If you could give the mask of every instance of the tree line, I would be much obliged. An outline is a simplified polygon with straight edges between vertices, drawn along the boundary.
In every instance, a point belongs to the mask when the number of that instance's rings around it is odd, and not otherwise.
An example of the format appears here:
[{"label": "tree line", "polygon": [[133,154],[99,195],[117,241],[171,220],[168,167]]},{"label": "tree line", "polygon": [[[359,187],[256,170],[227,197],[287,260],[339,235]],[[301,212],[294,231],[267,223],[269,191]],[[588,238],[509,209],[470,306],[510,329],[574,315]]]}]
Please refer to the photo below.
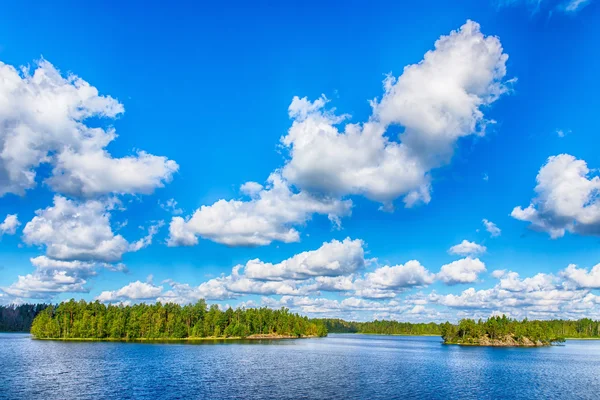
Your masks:
[{"label": "tree line", "polygon": [[484,337],[486,335],[492,339],[496,339],[511,335],[517,338],[526,337],[534,341],[538,340],[543,341],[565,338],[600,338],[600,322],[587,318],[576,320],[521,320],[511,319],[503,315],[482,320],[464,319],[460,320],[458,324],[446,323],[412,323],[387,320],[376,320],[369,322],[351,322],[338,319],[316,319],[324,325],[330,333],[352,333],[406,335],[440,335],[447,343]]},{"label": "tree line", "polygon": [[327,331],[324,325],[311,321],[307,318],[290,312],[285,308],[274,310],[269,308],[229,309],[223,311],[215,304],[209,307],[203,299],[194,304],[182,305],[170,303],[123,305],[106,305],[102,303],[70,300],[55,306],[49,306],[37,315],[31,327],[31,334],[36,338],[85,339],[118,339],[125,340],[148,339],[169,339],[247,337],[254,335],[299,337],[308,336],[327,336]]},{"label": "tree line", "polygon": [[432,323],[416,323],[402,322],[391,320],[376,320],[368,322],[361,322],[347,321],[339,319],[317,319],[320,323],[324,324],[329,333],[357,333],[372,334],[395,335],[441,335],[440,324]]},{"label": "tree line", "polygon": [[0,332],[29,332],[34,318],[49,305],[47,304],[25,304],[15,305],[13,304],[4,306],[0,305]]},{"label": "tree line", "polygon": [[169,304],[105,305],[101,303],[70,300],[57,305],[39,304],[28,304],[0,306],[0,331],[7,332],[30,331],[36,336],[42,338],[80,338],[147,339],[209,337],[246,337],[252,335],[323,336],[329,333],[394,334],[403,335],[440,335],[447,343],[468,342],[486,336],[492,339],[501,338],[510,335],[516,338],[526,337],[534,341],[544,341],[565,338],[600,338],[600,322],[587,318],[576,320],[517,320],[502,316],[484,320],[462,319],[458,324],[444,323],[413,323],[385,320],[362,322],[347,321],[340,319],[310,319],[291,313],[287,309],[273,310],[268,308],[228,309],[222,312],[216,305],[208,306],[204,300],[184,306]]}]

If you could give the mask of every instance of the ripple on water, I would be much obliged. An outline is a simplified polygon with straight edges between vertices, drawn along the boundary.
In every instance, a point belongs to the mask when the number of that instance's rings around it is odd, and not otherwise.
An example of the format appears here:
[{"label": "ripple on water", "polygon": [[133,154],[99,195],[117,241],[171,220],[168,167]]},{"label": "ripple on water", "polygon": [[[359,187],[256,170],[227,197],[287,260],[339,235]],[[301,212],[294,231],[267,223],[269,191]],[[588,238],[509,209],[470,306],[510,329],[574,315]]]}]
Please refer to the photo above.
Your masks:
[{"label": "ripple on water", "polygon": [[331,335],[327,338],[293,340],[282,342],[233,342],[199,345],[36,341],[23,334],[0,334],[0,399],[211,399],[405,399],[416,398],[439,399],[597,399],[600,388],[597,371],[600,360],[600,341],[568,341],[565,346],[533,349],[513,349],[443,346],[438,337],[415,337],[360,335]]}]

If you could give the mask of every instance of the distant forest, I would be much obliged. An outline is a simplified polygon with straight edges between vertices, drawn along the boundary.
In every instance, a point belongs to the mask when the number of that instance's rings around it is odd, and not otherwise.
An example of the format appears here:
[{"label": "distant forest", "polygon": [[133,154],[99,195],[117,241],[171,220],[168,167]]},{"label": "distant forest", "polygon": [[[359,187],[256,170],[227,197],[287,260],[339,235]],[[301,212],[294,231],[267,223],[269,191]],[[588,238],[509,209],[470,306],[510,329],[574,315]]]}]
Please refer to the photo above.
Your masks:
[{"label": "distant forest", "polygon": [[222,311],[216,305],[208,306],[204,300],[185,306],[170,304],[105,305],[99,302],[70,301],[56,305],[40,304],[29,304],[0,306],[0,332],[30,332],[41,338],[148,339],[211,337],[247,337],[252,335],[305,336],[323,336],[328,333],[356,333],[394,335],[440,335],[447,343],[469,342],[486,335],[492,339],[510,334],[516,337],[525,336],[533,340],[550,340],[564,338],[600,338],[600,322],[589,319],[571,320],[516,320],[505,317],[492,317],[485,321],[480,320],[464,319],[457,324],[443,323],[412,323],[383,320],[367,322],[355,322],[338,319],[309,319],[284,309],[275,310],[267,308],[229,309]]},{"label": "distant forest", "polygon": [[38,314],[48,306],[48,304],[22,304],[20,305],[14,305],[0,306],[0,332],[29,332],[33,321]]},{"label": "distant forest", "polygon": [[350,322],[339,319],[316,319],[325,326],[329,333],[353,333],[399,335],[441,335],[449,344],[486,335],[493,339],[510,334],[517,336],[526,336],[533,340],[551,341],[555,339],[568,338],[600,338],[600,321],[595,321],[587,318],[578,320],[524,320],[520,321],[503,316],[501,317],[492,317],[485,321],[481,320],[463,319],[457,324],[452,324],[448,322],[439,324],[433,323],[411,323],[382,320],[377,320],[369,322]]},{"label": "distant forest", "polygon": [[434,335],[441,336],[441,324],[432,323],[413,323],[384,320],[377,320],[369,322],[350,322],[339,319],[315,319],[325,325],[326,329],[331,333],[359,333],[372,334],[395,335]]}]

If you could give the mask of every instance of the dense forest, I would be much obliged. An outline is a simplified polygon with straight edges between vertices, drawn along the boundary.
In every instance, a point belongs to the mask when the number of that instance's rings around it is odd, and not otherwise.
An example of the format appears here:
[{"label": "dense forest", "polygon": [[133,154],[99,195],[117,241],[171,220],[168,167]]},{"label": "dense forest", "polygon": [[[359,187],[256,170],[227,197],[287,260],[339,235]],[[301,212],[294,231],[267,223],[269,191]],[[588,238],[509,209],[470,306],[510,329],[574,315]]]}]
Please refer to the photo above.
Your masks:
[{"label": "dense forest", "polygon": [[284,337],[327,336],[327,331],[325,326],[282,308],[277,310],[267,308],[231,309],[221,311],[217,305],[208,306],[204,300],[183,306],[176,304],[138,304],[129,306],[119,305],[105,305],[97,301],[88,303],[83,300],[77,301],[72,300],[55,306],[50,306],[38,314],[31,327],[31,334],[37,338],[86,339],[116,339],[127,340],[150,339],[166,339],[215,338],[238,337],[242,338],[259,336]]},{"label": "dense forest", "polygon": [[350,322],[339,319],[317,319],[320,323],[324,324],[329,333],[358,333],[373,334],[396,335],[441,335],[440,324],[433,323],[412,323],[387,320],[377,320],[369,322]]},{"label": "dense forest", "polygon": [[0,306],[0,332],[29,332],[34,319],[38,314],[40,312],[48,306],[47,304],[23,304],[19,305],[14,305]]}]

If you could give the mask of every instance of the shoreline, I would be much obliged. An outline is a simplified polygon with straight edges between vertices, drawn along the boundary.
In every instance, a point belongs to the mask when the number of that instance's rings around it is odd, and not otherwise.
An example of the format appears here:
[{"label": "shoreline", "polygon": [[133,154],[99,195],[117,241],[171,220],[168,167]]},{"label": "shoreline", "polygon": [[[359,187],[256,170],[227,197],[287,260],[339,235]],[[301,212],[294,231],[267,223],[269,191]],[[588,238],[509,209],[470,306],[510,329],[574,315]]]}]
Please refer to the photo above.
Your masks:
[{"label": "shoreline", "polygon": [[156,343],[165,342],[194,342],[217,341],[238,341],[249,340],[253,341],[266,340],[280,340],[303,339],[317,338],[320,336],[300,336],[278,335],[253,335],[246,337],[197,337],[175,338],[137,338],[133,339],[119,338],[39,338],[32,335],[32,340],[40,340],[72,342],[122,342],[135,343],[152,342]]},{"label": "shoreline", "polygon": [[440,334],[393,334],[377,333],[355,332],[328,332],[331,334],[349,334],[364,335],[385,336],[406,336],[425,337],[438,337],[442,338]]},{"label": "shoreline", "polygon": [[552,344],[532,345],[518,345],[488,344],[466,343],[445,343],[444,341],[443,345],[450,346],[474,347],[482,347],[505,348],[534,348],[549,347],[553,346]]}]

